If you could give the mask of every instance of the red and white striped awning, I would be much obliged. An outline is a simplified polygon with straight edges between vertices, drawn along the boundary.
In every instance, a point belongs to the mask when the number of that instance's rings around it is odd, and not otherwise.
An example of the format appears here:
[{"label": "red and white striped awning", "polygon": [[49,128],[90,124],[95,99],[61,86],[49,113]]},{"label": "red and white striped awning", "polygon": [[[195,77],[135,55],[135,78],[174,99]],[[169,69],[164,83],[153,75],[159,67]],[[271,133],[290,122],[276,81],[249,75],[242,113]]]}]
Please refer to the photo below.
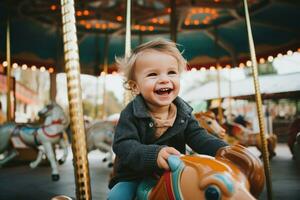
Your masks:
[{"label": "red and white striped awning", "polygon": [[[16,82],[15,87],[15,95],[16,99],[26,104],[31,104],[38,103],[38,96],[36,92],[30,89],[22,84],[18,82]],[[2,74],[0,74],[0,91],[1,93],[5,93],[7,92],[7,88],[6,84],[7,84],[6,80],[6,76]],[[11,81],[11,87],[13,87],[13,81]]]}]

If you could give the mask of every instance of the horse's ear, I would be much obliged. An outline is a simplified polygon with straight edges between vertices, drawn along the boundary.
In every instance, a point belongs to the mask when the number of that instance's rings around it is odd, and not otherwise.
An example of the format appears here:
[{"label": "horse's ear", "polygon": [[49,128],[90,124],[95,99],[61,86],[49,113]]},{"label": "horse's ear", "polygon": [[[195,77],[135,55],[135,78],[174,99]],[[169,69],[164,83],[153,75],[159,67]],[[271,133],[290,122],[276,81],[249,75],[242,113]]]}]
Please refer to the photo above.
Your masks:
[{"label": "horse's ear", "polygon": [[216,119],[216,117],[215,113],[209,110],[209,111],[206,112],[206,115],[211,118],[214,119]]},{"label": "horse's ear", "polygon": [[244,173],[248,180],[250,185],[250,191],[256,198],[262,192],[264,185],[265,180],[264,171],[262,163],[259,158],[252,154],[248,149],[243,146],[239,145],[232,145],[234,146],[229,146],[221,148],[217,153],[215,157],[216,157],[217,160],[225,160],[225,161],[233,163],[235,165]]},{"label": "horse's ear", "polygon": [[183,165],[183,163],[179,156],[171,155],[168,157],[168,163],[170,168],[172,172],[176,171],[179,167]]},{"label": "horse's ear", "polygon": [[194,113],[195,118],[199,118],[201,114],[199,113],[201,112],[196,112],[198,113]]}]

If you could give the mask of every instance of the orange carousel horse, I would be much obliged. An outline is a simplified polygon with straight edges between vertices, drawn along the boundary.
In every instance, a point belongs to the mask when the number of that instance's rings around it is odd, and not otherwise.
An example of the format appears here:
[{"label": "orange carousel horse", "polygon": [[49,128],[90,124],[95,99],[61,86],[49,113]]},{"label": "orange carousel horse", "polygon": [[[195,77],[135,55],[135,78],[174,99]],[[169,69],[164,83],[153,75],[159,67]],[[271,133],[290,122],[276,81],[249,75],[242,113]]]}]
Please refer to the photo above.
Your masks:
[{"label": "orange carousel horse", "polygon": [[[235,138],[239,141],[239,144],[246,146],[254,146],[261,152],[262,152],[261,145],[262,147],[260,135],[259,133],[255,133],[250,129],[246,128],[243,126],[237,123],[231,122],[232,123],[227,122],[222,125],[226,130],[227,130],[228,134]],[[275,150],[277,142],[277,137],[275,134],[271,133],[267,133],[266,135],[268,153],[270,158],[274,157],[276,154]]]},{"label": "orange carousel horse", "polygon": [[[225,122],[227,123],[222,124],[222,126],[216,121],[216,117],[214,113],[212,111],[208,111],[206,112],[202,112],[196,113],[194,114],[196,118],[200,124],[203,128],[207,129],[208,132],[219,137],[219,138],[223,139],[230,144],[240,144],[247,147],[248,146],[253,146],[257,147],[258,150],[261,151],[261,142],[259,133],[253,133],[253,131],[237,123],[231,123]],[[271,158],[276,155],[275,150],[275,149],[277,142],[277,136],[274,134],[267,134],[266,136],[267,140],[268,150],[270,158]]]},{"label": "orange carousel horse", "polygon": [[190,156],[186,155],[181,157],[171,156],[167,159],[171,170],[164,173],[159,180],[148,179],[141,182],[138,188],[137,195],[137,199],[142,200],[192,200],[196,199],[213,200],[242,200],[252,200],[258,197],[263,189],[265,180],[261,161],[248,150],[244,147],[240,145],[234,145],[221,148],[214,157],[202,155],[196,155]]}]

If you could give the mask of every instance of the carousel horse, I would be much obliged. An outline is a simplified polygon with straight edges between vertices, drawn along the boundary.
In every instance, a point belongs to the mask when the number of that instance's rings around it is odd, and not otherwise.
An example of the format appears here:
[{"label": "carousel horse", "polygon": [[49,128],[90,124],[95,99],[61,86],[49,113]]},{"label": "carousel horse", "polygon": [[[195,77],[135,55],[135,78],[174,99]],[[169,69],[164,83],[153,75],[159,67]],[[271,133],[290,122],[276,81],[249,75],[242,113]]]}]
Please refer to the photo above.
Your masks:
[{"label": "carousel horse", "polygon": [[113,159],[114,155],[112,149],[112,145],[113,137],[115,129],[115,122],[109,121],[98,121],[93,123],[88,127],[86,131],[87,141],[87,146],[88,152],[90,152],[97,149],[102,152],[106,154],[102,161],[104,162],[108,162],[108,167],[112,167],[113,165]]},{"label": "carousel horse", "polygon": [[[98,150],[101,152],[106,154],[102,161],[108,163],[108,167],[112,167],[113,166],[114,154],[112,150],[112,144],[116,121],[108,121],[98,120],[96,121],[89,122],[87,123],[85,122],[86,143],[88,153],[94,150]],[[66,131],[69,139],[71,142],[72,138],[72,131],[70,126],[69,126]]]},{"label": "carousel horse", "polygon": [[221,126],[219,124],[216,120],[215,114],[211,111],[206,111],[208,112],[203,112],[195,113],[194,115],[196,119],[202,127],[208,131],[211,134],[217,137],[222,139],[226,136],[226,132],[224,128]]},{"label": "carousel horse", "polygon": [[206,111],[208,112],[199,112],[194,114],[194,115],[196,119],[202,127],[208,131],[208,133],[209,133],[219,138],[224,140],[230,144],[238,144],[238,141],[234,138],[230,136],[227,134],[225,129],[217,122],[215,114],[211,111]]},{"label": "carousel horse", "polygon": [[[238,143],[247,147],[248,146],[255,146],[261,153],[262,151],[261,145],[262,147],[260,135],[259,133],[255,133],[250,129],[247,128],[237,123],[233,122],[226,122],[221,125],[225,128],[228,135],[234,138],[238,141]],[[277,137],[275,134],[271,133],[272,134],[266,134],[267,146],[268,151],[270,159],[276,155],[275,149],[277,142]]]},{"label": "carousel horse", "polygon": [[221,148],[214,157],[202,155],[186,156],[176,157],[178,156],[169,156],[168,161],[170,167],[170,171],[166,171],[158,180],[150,179],[143,180],[138,187],[137,194],[137,200],[163,200],[167,199],[172,200],[192,200],[196,199],[215,200],[224,200],[228,199],[237,200],[253,200],[259,196],[263,189],[265,181],[263,167],[261,161],[248,150],[244,147],[240,145],[234,145]]},{"label": "carousel horse", "polygon": [[56,144],[60,143],[60,145],[64,147],[64,154],[62,158],[59,162],[61,163],[65,161],[68,152],[67,145],[64,140],[63,136],[63,132],[67,127],[69,123],[69,119],[65,114],[62,108],[56,103],[52,102],[42,109],[38,114],[41,118],[45,118],[43,124],[39,125],[24,124],[20,124],[13,122],[8,122],[0,126],[0,154],[4,154],[5,156],[0,162],[0,166],[4,165],[18,155],[17,149],[13,147],[12,143],[13,137],[19,138],[25,145],[30,146],[34,148],[38,148],[40,146],[38,155],[37,159],[30,164],[31,167],[36,167],[40,162],[42,158],[43,154],[45,154],[50,163],[52,170],[52,180],[55,181],[59,180],[58,168],[53,147]]},{"label": "carousel horse", "polygon": [[[55,150],[57,149],[61,149],[63,150],[63,154],[61,158],[58,159],[58,163],[61,165],[64,164],[67,158],[68,154],[68,150],[69,142],[67,133],[64,130],[62,133],[62,137],[60,138],[58,143],[54,145],[53,146],[53,150],[55,155]],[[30,167],[33,169],[37,167],[42,161],[42,160],[47,158],[47,156],[44,148],[43,145],[41,145],[37,147],[38,151],[38,154],[36,160],[35,160],[30,163]]]},{"label": "carousel horse", "polygon": [[[247,147],[248,146],[254,146],[259,150],[261,151],[261,142],[259,133],[253,133],[253,131],[237,123],[229,123],[227,122],[221,125],[216,121],[216,117],[214,113],[212,111],[208,111],[206,112],[202,112],[196,113],[194,114],[200,125],[204,128],[210,133],[220,138],[225,140],[228,143],[232,145],[235,144],[240,144]],[[270,158],[271,158],[276,155],[275,150],[276,145],[277,141],[277,136],[274,134],[269,134],[265,137],[267,137],[267,142],[269,154]]]}]

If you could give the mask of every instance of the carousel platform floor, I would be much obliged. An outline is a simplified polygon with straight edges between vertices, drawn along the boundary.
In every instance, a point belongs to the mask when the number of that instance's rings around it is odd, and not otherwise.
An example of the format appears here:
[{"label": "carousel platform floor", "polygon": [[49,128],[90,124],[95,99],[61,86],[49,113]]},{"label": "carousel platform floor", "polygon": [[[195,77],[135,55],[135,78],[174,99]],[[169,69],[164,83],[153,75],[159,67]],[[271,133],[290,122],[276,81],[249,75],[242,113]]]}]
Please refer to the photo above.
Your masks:
[{"label": "carousel platform floor", "polygon": [[[10,165],[4,167],[0,169],[0,200],[49,200],[53,197],[59,195],[66,195],[75,199],[75,187],[73,166],[70,153],[67,162],[59,167],[60,173],[60,180],[57,182],[52,182],[50,177],[51,171],[50,166],[41,166],[35,169],[30,169],[28,165],[22,164],[18,164],[14,166]],[[292,159],[291,155],[288,148],[285,144],[279,144],[276,149],[277,155],[271,162],[272,183],[273,189],[273,199],[280,200],[284,199],[289,200],[300,200],[300,169]],[[108,189],[107,187],[108,177],[110,170],[101,162],[103,155],[96,151],[89,154],[90,171],[92,194],[92,199],[97,200],[105,200]],[[263,200],[267,199],[266,188],[258,200]],[[257,150],[253,148],[249,149],[256,154],[259,154]]]}]

